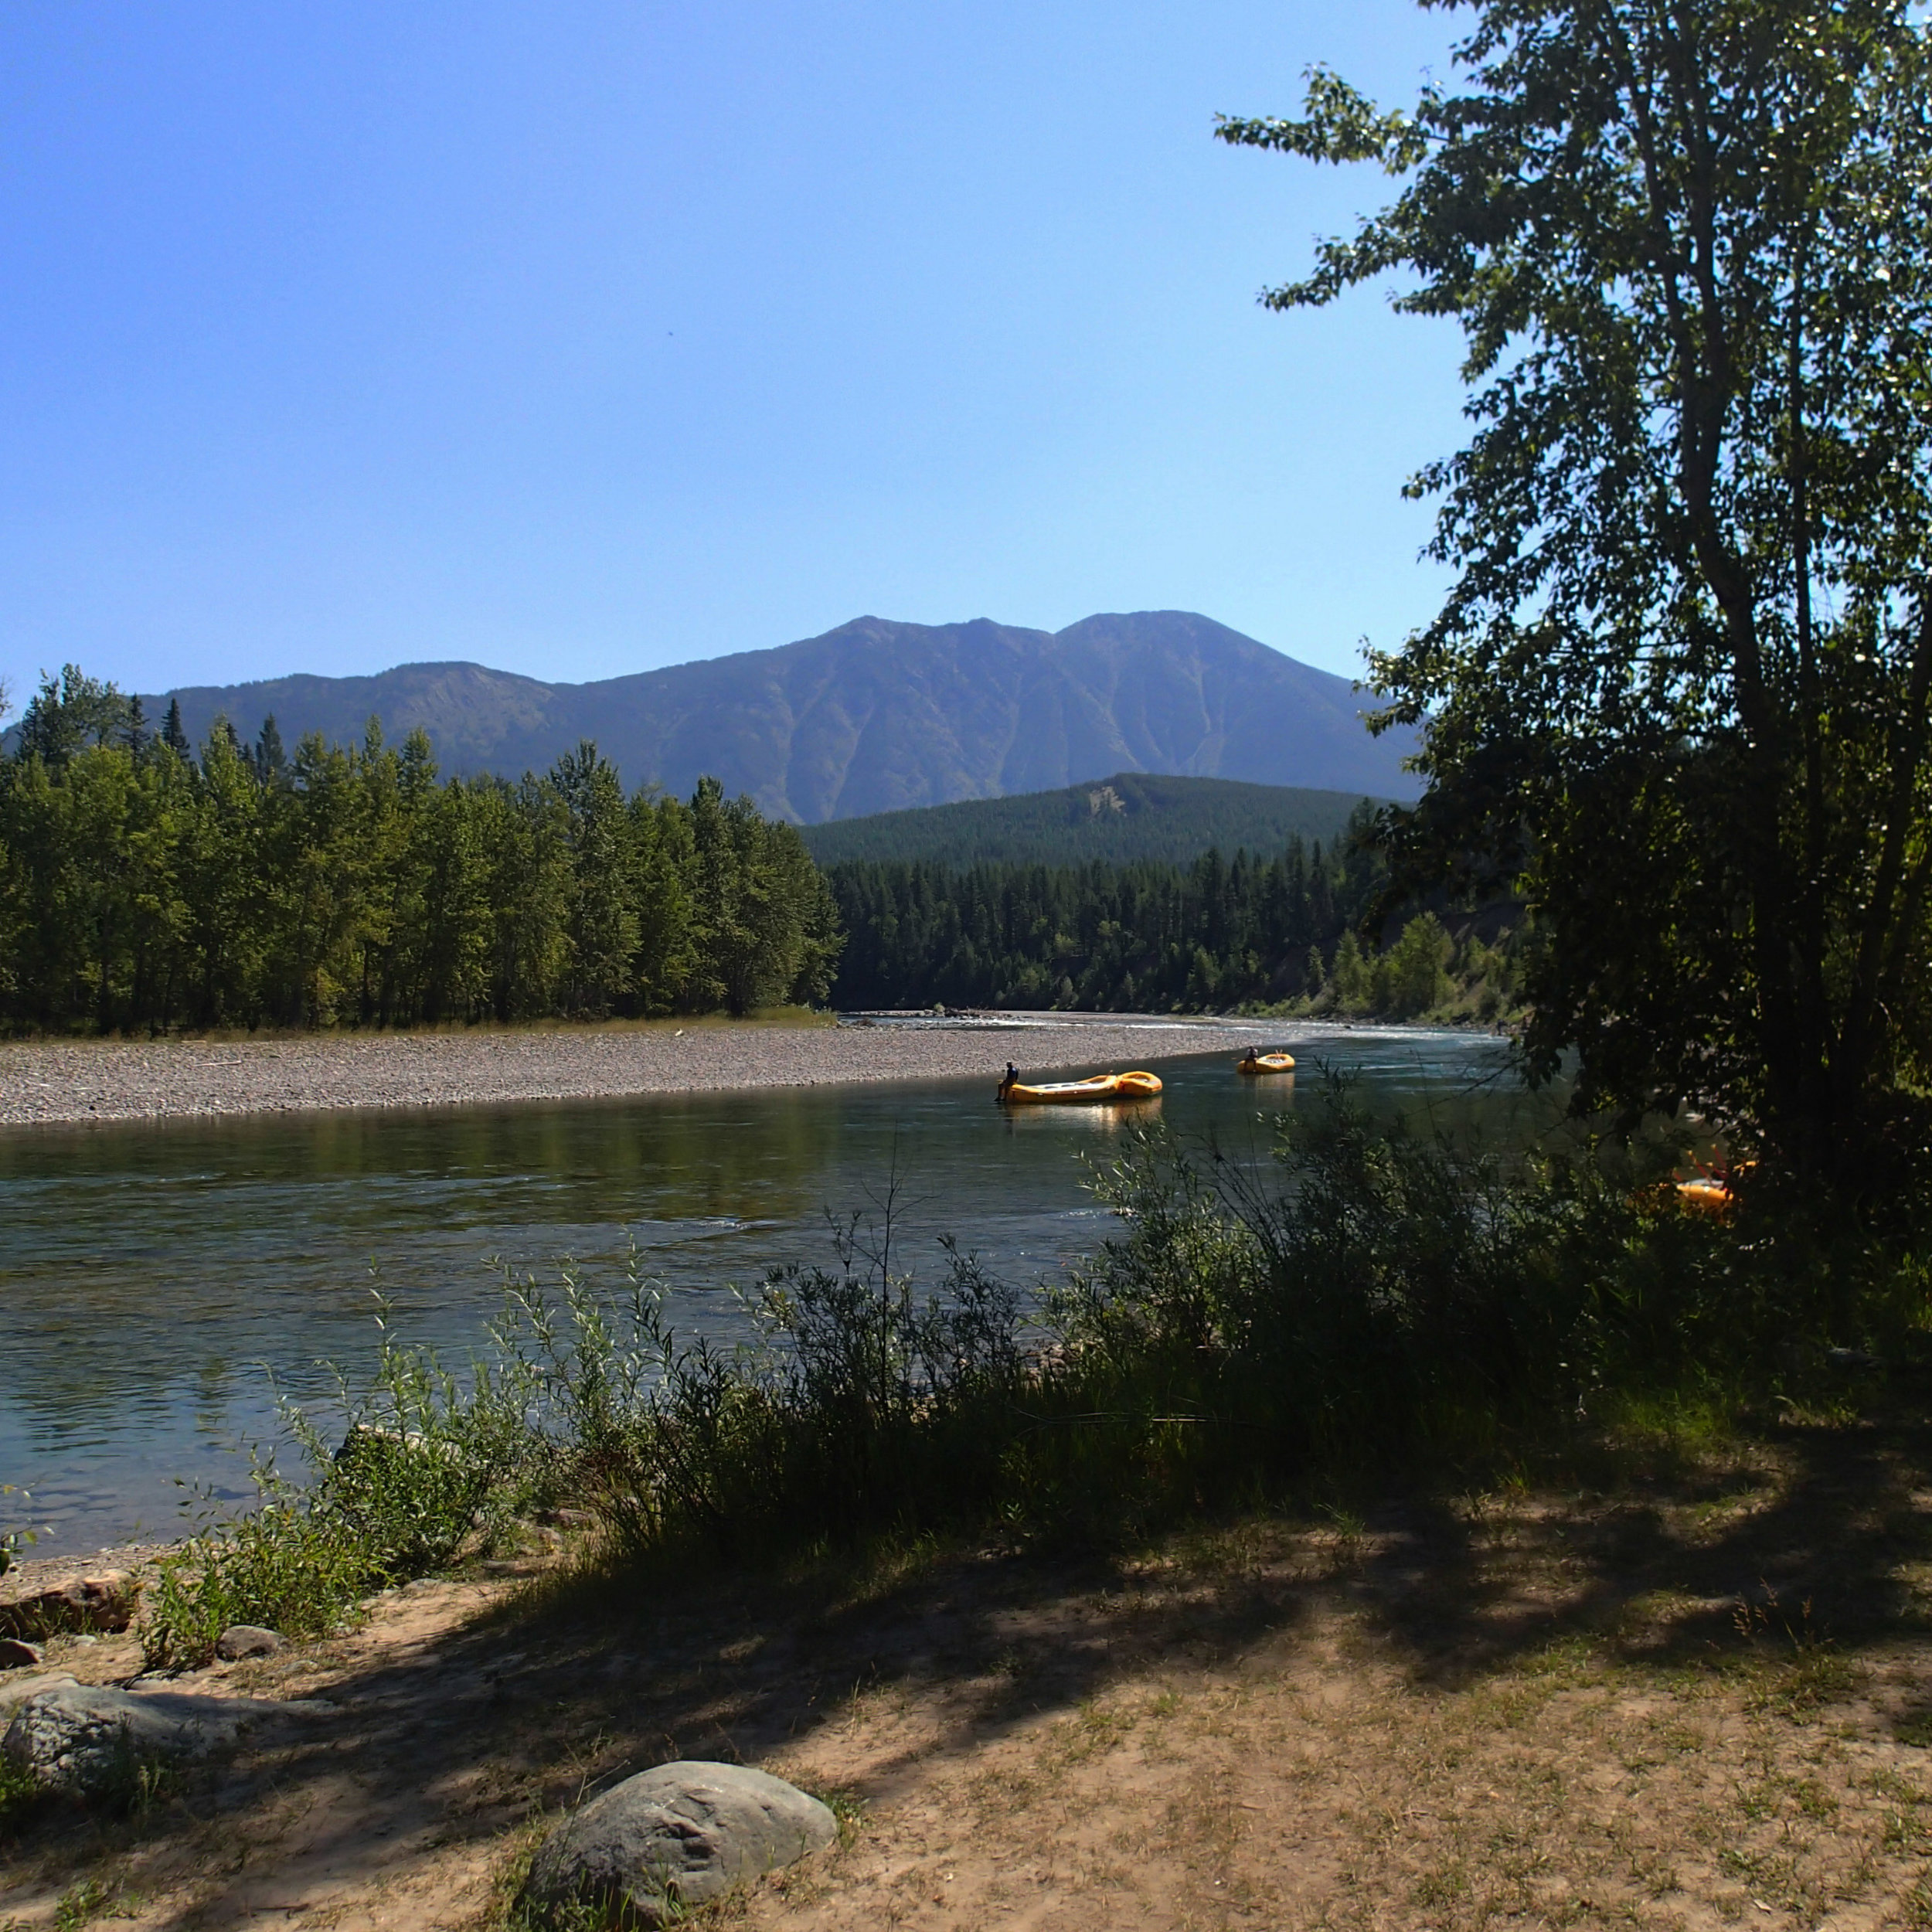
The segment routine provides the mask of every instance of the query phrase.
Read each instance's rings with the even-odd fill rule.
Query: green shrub
[[[33,1544],[38,1539],[38,1531],[29,1525],[0,1523],[0,1577],[6,1574],[22,1549]],[[0,1483],[0,1498],[15,1498],[8,1506],[9,1514],[31,1502],[30,1495],[12,1484]]]
[[[182,1669],[207,1662],[223,1631],[236,1624],[262,1624],[293,1639],[325,1635],[354,1621],[375,1575],[362,1551],[308,1498],[281,1485],[264,1485],[255,1509],[211,1526],[161,1562],[155,1583],[145,1596],[141,1633],[145,1662],[149,1668]]]
[[[1449,937],[1434,913],[1425,912],[1409,920],[1393,946],[1376,962],[1374,980],[1376,1002],[1380,1009],[1399,1017],[1414,1017],[1445,1003],[1454,989],[1446,966],[1451,951]]]
[[[141,1639],[150,1668],[183,1668],[207,1661],[222,1631],[236,1622],[261,1624],[293,1638],[321,1635],[354,1621],[367,1594],[444,1568],[468,1547],[489,1547],[529,1498],[534,1472],[521,1390],[481,1363],[467,1386],[442,1368],[432,1352],[396,1341],[387,1303],[378,1299],[379,1357],[369,1386],[358,1392],[338,1378],[347,1434],[333,1451],[310,1417],[284,1400],[284,1420],[308,1468],[304,1482],[284,1478],[271,1458],[254,1461],[255,1506],[240,1514],[206,1509],[202,1529],[163,1563],[144,1611]]]
[[[1017,1295],[949,1243],[939,1290],[923,1298],[892,1265],[893,1209],[890,1192],[876,1226],[855,1219],[832,1229],[836,1269],[783,1269],[747,1301],[759,1342],[730,1351],[680,1338],[667,1321],[662,1291],[641,1277],[634,1253],[624,1291],[600,1296],[567,1267],[555,1301],[529,1281],[511,1287],[505,1318],[495,1330],[502,1379],[523,1392],[546,1490],[570,1495],[600,1518],[620,1546],[633,1553],[697,1541],[730,1558],[760,1544],[847,1536],[933,1514],[934,1498],[948,1492],[977,1509],[999,1464],[1002,1432],[988,1421],[1022,1373]]]

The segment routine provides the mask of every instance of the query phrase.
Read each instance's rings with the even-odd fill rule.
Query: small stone
[[[275,1655],[284,1648],[284,1640],[274,1631],[259,1626],[238,1624],[225,1630],[216,1641],[216,1650],[218,1658],[228,1662]]]
[[[719,1763],[676,1761],[636,1774],[594,1801],[554,1831],[536,1855],[523,1892],[524,1902],[539,1909],[586,1903],[616,1910],[630,1923],[655,1928],[682,1919],[692,1908],[721,1896],[735,1883],[787,1865],[835,1840],[838,1825],[829,1808],[782,1780],[757,1770]]]
[[[0,1640],[0,1671],[38,1665],[43,1662],[43,1655],[39,1647],[23,1640],[9,1638]]]

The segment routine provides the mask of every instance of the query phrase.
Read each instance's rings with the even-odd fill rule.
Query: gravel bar
[[[1027,1074],[1124,1070],[1155,1059],[1229,1050],[1282,1036],[1280,1023],[1040,1015],[957,1022],[804,1026],[593,1026],[454,1034],[325,1035],[236,1042],[40,1042],[0,1044],[0,1124],[56,1124],[350,1108],[471,1105],[689,1091],[924,1080],[980,1074],[994,1081],[1010,1058]]]

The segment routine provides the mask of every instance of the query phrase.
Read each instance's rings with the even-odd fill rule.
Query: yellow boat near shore
[[[1740,1204],[1735,1182],[1754,1172],[1757,1163],[1753,1159],[1712,1168],[1705,1168],[1699,1163],[1699,1172],[1695,1177],[1675,1183],[1675,1192],[1680,1206],[1687,1210],[1725,1218],[1732,1213]]]
[[[1680,1206],[1686,1210],[1719,1216],[1728,1216],[1736,1206],[1736,1198],[1727,1182],[1715,1178],[1702,1178],[1675,1183],[1675,1191]]]
[[[1294,1071],[1296,1063],[1292,1056],[1281,1049],[1260,1053],[1250,1049],[1237,1063],[1237,1072],[1247,1077],[1291,1073]]]
[[[1104,1104],[1157,1097],[1163,1091],[1160,1077],[1141,1070],[1121,1073],[1097,1075],[1078,1081],[1033,1084],[1010,1078],[1002,1080],[995,1096],[1002,1104],[1052,1105]]]

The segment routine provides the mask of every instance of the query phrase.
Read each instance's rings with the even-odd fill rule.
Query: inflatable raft
[[[1720,1216],[1727,1215],[1735,1205],[1735,1196],[1727,1182],[1715,1179],[1699,1179],[1675,1183],[1675,1192],[1680,1206],[1687,1210]]]
[[[1237,1072],[1247,1077],[1293,1073],[1297,1064],[1291,1055],[1281,1049],[1259,1053],[1251,1051],[1237,1063]]]
[[[1756,1168],[1755,1161],[1747,1161],[1723,1170],[1704,1169],[1695,1178],[1675,1182],[1675,1191],[1679,1206],[1685,1210],[1719,1216],[1727,1216],[1738,1206],[1738,1196],[1733,1182]]]
[[[1152,1097],[1162,1093],[1162,1083],[1158,1077],[1147,1071],[1137,1070],[1117,1074],[1098,1075],[1079,1081],[1033,1084],[1009,1079],[1002,1080],[996,1097],[1002,1104],[1100,1104]]]

